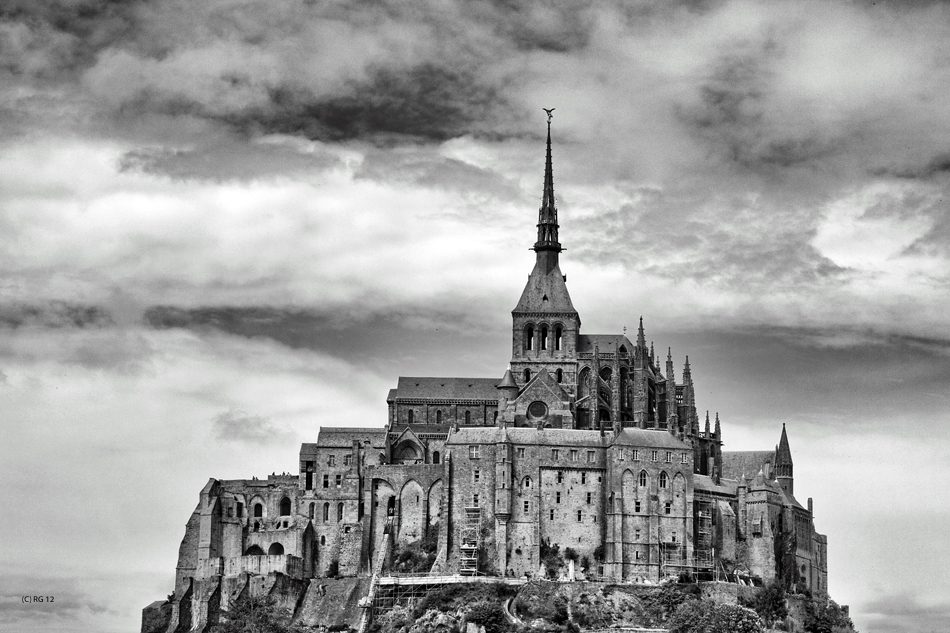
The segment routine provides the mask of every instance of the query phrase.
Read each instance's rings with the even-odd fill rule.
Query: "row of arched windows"
[[[283,497],[279,504],[279,516],[291,516],[292,505],[290,499],[287,497]],[[253,518],[264,518],[264,505],[260,502],[258,502],[253,505]]]
[[[472,423],[472,416],[470,410],[464,410],[464,424],[469,425]],[[415,423],[415,411],[411,409],[407,411],[407,422],[411,424]],[[436,424],[442,424],[443,420],[443,413],[441,409],[435,411]]]
[[[531,380],[532,374],[530,369],[525,369],[523,373],[523,381],[526,385]],[[562,383],[564,375],[562,369],[557,369],[555,372],[555,378],[558,383]]]
[[[524,349],[529,352],[536,348],[544,352],[553,346],[554,351],[560,351],[563,346],[563,328],[560,324],[556,324],[553,329],[553,337],[549,335],[552,333],[547,324],[542,324],[536,329],[535,324],[527,324],[524,330]],[[536,342],[536,333],[539,335]]]
[[[638,487],[647,487],[649,483],[649,478],[646,470],[641,470],[638,476]],[[664,471],[659,474],[659,489],[665,489],[669,487],[669,475]]]
[[[325,524],[330,521],[330,514],[331,504],[327,502],[323,504],[322,519]],[[342,522],[344,517],[344,503],[340,502],[337,506],[336,518],[337,522]],[[315,516],[316,503],[310,503],[309,508],[309,518],[314,520]]]

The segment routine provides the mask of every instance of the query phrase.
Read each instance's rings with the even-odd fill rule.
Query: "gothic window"
[[[612,375],[612,371],[610,367],[603,367],[600,372],[600,376],[605,382],[610,382]]]
[[[414,421],[414,411],[410,409],[407,414],[408,422],[411,425]]]
[[[531,373],[529,369],[525,369],[523,373],[524,382],[527,383],[530,381],[531,377]]]
[[[289,516],[291,513],[291,502],[289,498],[285,497],[281,501],[279,505],[280,516]]]
[[[663,489],[667,488],[668,482],[668,476],[666,472],[661,472],[659,478],[659,488]]]
[[[344,505],[341,501],[337,506],[337,520],[338,522],[342,522],[344,517]]]
[[[547,350],[548,346],[547,342],[548,334],[548,329],[546,325],[542,325],[540,331],[540,350]]]
[[[524,338],[524,350],[533,350],[534,328],[532,325],[528,325],[525,329]]]
[[[324,503],[323,512],[323,521],[324,523],[329,522],[330,507],[330,503]]]
[[[469,410],[466,410],[464,414],[464,423],[467,425],[471,424],[471,414]]]
[[[436,414],[436,423],[441,425],[442,421],[442,411],[437,409]]]
[[[257,518],[263,517],[263,505],[260,503],[256,503],[254,506],[254,517]]]
[[[648,483],[648,477],[646,471],[640,471],[638,479],[638,485],[641,487],[646,487]]]
[[[555,326],[554,335],[554,349],[560,351],[562,348],[562,330],[561,326]]]
[[[556,381],[559,383],[563,382],[563,370],[561,369],[557,369],[556,372]]]

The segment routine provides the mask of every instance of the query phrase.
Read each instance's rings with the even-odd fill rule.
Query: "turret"
[[[781,488],[790,495],[794,495],[793,478],[793,464],[788,439],[784,423],[780,441],[775,453],[775,469],[776,479]]]
[[[498,400],[498,421],[501,426],[505,426],[504,414],[507,407],[508,403],[516,399],[519,392],[519,388],[512,374],[510,366],[508,367],[500,383],[496,387],[499,393]]]

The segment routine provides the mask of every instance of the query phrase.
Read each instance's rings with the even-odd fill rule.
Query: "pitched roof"
[[[720,484],[716,484],[710,476],[698,474],[693,474],[694,489],[697,491],[728,495],[733,496],[736,494],[737,482],[733,480],[721,479]]]
[[[671,448],[675,449],[686,450],[690,450],[691,446],[665,430],[655,429],[623,428],[613,441],[614,445],[645,447]]]
[[[399,377],[397,389],[390,393],[396,401],[411,399],[446,400],[460,399],[469,400],[485,400],[495,402],[498,398],[498,378],[460,378],[438,377]]]
[[[722,451],[722,477],[737,480],[742,476],[749,477],[754,477],[766,462],[772,464],[774,459],[774,451]]]
[[[445,444],[490,444],[502,441],[509,441],[514,444],[532,444],[556,446],[602,447],[605,443],[605,438],[601,436],[599,431],[566,429],[539,429],[527,427],[461,427],[448,436]]]
[[[345,427],[321,427],[316,444],[303,444],[300,452],[311,452],[317,448],[338,447],[351,447],[354,441],[364,442],[369,441],[372,446],[385,446],[386,430],[382,428]]]
[[[633,353],[636,347],[625,335],[597,334],[584,334],[578,335],[577,342],[577,352],[593,352],[596,342],[599,352],[612,354],[616,352],[619,346],[625,346],[628,353]]]
[[[547,274],[540,260],[536,264],[529,277],[520,299],[513,312],[527,312],[576,313],[567,289],[564,277],[556,264]]]

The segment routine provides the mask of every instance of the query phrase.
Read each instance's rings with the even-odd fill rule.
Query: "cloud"
[[[264,444],[285,443],[292,434],[284,430],[276,428],[269,419],[259,416],[250,415],[243,411],[232,409],[215,417],[212,422],[212,433],[217,439],[228,442],[243,443],[258,445]]]
[[[863,605],[861,609],[871,622],[867,633],[938,633],[946,629],[946,624],[950,619],[950,602],[924,603],[913,595],[906,593],[882,597]]]

